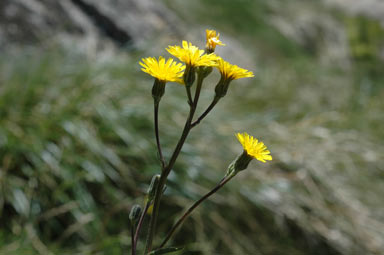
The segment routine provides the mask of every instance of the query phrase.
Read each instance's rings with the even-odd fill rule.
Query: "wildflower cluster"
[[[220,34],[213,30],[206,30],[206,41],[205,50],[200,49],[190,42],[182,41],[182,45],[168,46],[167,52],[183,63],[180,63],[171,58],[166,59],[161,56],[157,58],[152,57],[144,58],[140,61],[141,70],[154,78],[154,83],[152,89],[152,95],[154,99],[154,129],[161,170],[159,175],[154,176],[148,190],[143,211],[138,205],[133,206],[130,217],[132,224],[132,255],[136,255],[136,247],[143,221],[146,215],[150,215],[150,219],[145,246],[145,254],[174,254],[180,248],[163,248],[177,228],[181,225],[190,213],[202,202],[218,190],[234,177],[240,171],[246,169],[253,158],[263,162],[272,160],[270,152],[264,144],[246,133],[239,133],[235,135],[243,147],[243,152],[230,164],[224,178],[209,192],[190,207],[171,229],[157,250],[152,250],[152,242],[154,238],[162,195],[165,188],[168,176],[172,170],[187,137],[192,128],[201,122],[227,93],[230,83],[234,80],[253,77],[253,73],[236,65],[231,64],[214,53],[217,46],[226,46],[219,38]],[[160,101],[165,92],[166,82],[175,82],[185,86],[187,98],[190,109],[182,134],[171,157],[167,160],[163,157],[158,128],[158,114]],[[194,120],[195,113],[204,79],[211,73],[215,67],[221,76],[215,88],[212,101],[201,115]],[[193,96],[192,89],[196,80],[196,85]]]

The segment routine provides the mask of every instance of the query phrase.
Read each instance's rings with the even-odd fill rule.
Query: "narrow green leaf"
[[[183,249],[183,248],[172,247],[168,247],[166,248],[162,248],[151,252],[150,255],[165,255],[163,254],[172,255],[180,255]]]

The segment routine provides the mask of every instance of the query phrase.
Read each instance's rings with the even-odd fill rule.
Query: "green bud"
[[[196,76],[195,71],[195,67],[194,67],[187,65],[187,66],[184,73],[183,78],[184,82],[187,87],[191,87],[193,84],[195,80]]]
[[[157,104],[160,102],[160,101],[165,92],[165,85],[166,83],[157,79],[156,78],[152,89],[152,95],[154,99],[156,105]]]
[[[231,81],[230,79],[226,79],[222,76],[220,80],[216,86],[215,89],[215,98],[219,99],[220,98],[224,97],[227,93],[229,85]]]
[[[141,209],[140,205],[136,204],[132,206],[129,216],[129,220],[130,218],[131,222],[135,222],[140,218],[141,212],[142,209]]]
[[[159,183],[160,178],[160,174],[159,176],[158,174],[153,176],[149,187],[147,192],[148,200],[149,202],[153,200],[155,196],[156,191]]]
[[[246,169],[253,158],[252,157],[248,155],[246,151],[242,151],[244,152],[240,155],[229,165],[226,175],[227,176],[231,174],[236,174],[241,171]]]

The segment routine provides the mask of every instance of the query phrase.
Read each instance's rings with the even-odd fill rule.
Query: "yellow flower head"
[[[199,50],[199,48],[186,41],[182,41],[182,47],[178,46],[169,46],[166,50],[172,55],[176,57],[187,65],[191,67],[204,66],[217,66],[217,60],[220,58],[214,54],[204,54],[204,50]]]
[[[224,79],[229,80],[233,80],[241,78],[254,77],[253,73],[252,72],[245,69],[241,68],[236,65],[233,65],[225,61],[221,58],[218,61],[218,65],[217,67],[224,78]]]
[[[263,142],[260,142],[255,138],[244,132],[243,134],[239,133],[236,134],[236,136],[239,141],[243,147],[244,150],[249,156],[258,160],[265,163],[267,159],[268,160],[272,160],[272,156],[268,154],[270,154],[270,152],[264,144]]]
[[[144,58],[142,60],[139,64],[144,68],[140,69],[144,72],[149,74],[155,78],[163,82],[167,82],[167,81],[183,83],[181,77],[183,76],[183,72],[186,67],[180,63],[175,62],[171,57],[166,62],[165,58],[160,56],[158,60],[152,57]]]
[[[225,46],[225,44],[220,41],[219,38],[220,34],[218,33],[214,30],[210,30],[206,29],[206,47],[209,53],[210,52],[214,52],[216,45]]]

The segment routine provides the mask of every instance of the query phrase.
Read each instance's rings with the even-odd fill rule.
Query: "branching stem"
[[[235,174],[231,174],[223,179],[210,191],[192,205],[180,218],[173,226],[162,243],[161,244],[159,248],[161,248],[165,246],[165,245],[169,240],[177,229],[186,219],[193,211],[196,207],[197,207],[205,200],[220,189],[221,188],[235,176]]]
[[[155,194],[154,203],[153,213],[150,222],[148,234],[146,242],[145,254],[148,254],[152,249],[152,245],[153,239],[156,229],[158,214],[160,206],[160,202],[163,190],[167,180],[167,178],[172,169],[190,131],[192,127],[191,125],[198,101],[202,85],[203,79],[205,79],[198,74],[198,80],[194,99],[192,102],[192,97],[189,88],[187,88],[188,99],[190,103],[190,109],[189,114],[187,119],[181,136],[171,157],[168,164],[164,167],[163,167],[158,186]]]
[[[214,99],[204,112],[203,112],[199,118],[191,124],[191,128],[195,127],[197,125],[205,118],[218,102],[220,100],[215,98]]]

